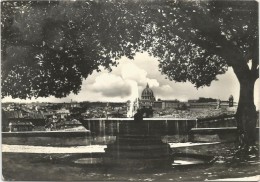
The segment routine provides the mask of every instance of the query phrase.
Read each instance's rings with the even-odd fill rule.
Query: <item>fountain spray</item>
[[[137,112],[137,108],[139,107],[138,94],[138,87],[137,82],[133,81],[134,80],[129,80],[129,82],[131,86],[131,95],[130,99],[129,108],[127,112],[127,117],[133,117],[136,112]]]

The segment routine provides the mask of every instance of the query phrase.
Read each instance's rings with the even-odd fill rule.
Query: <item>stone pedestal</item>
[[[121,168],[125,170],[137,170],[155,168],[161,167],[160,168],[170,167],[173,161],[171,154],[171,150],[169,144],[163,143],[161,140],[161,136],[151,135],[145,135],[141,134],[140,130],[134,134],[118,135],[116,140],[113,144],[109,144],[105,150],[105,155],[103,159],[105,165],[113,167]]]

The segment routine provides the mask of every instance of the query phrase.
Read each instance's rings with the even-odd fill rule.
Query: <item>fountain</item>
[[[131,97],[129,101],[128,102],[127,109],[128,107],[127,112],[127,117],[129,118],[133,117],[139,107],[138,91],[138,87],[136,82],[130,82],[131,86]]]
[[[82,124],[88,129],[96,135],[111,135],[116,136],[115,142],[107,145],[103,159],[103,165],[129,170],[158,168],[165,168],[170,167],[173,162],[173,156],[172,151],[168,143],[164,143],[162,140],[162,136],[169,135],[188,135],[188,131],[196,125],[196,120],[192,120],[168,118],[144,118],[143,121],[138,121],[131,118],[109,118],[105,119],[99,118],[101,119],[87,119],[82,121]],[[182,129],[178,130],[177,126],[182,126]]]
[[[105,148],[104,164],[111,166],[120,167],[127,167],[127,169],[144,169],[156,167],[169,167],[173,161],[172,162],[171,151],[169,144],[163,143],[161,139],[161,135],[160,135],[155,132],[150,132],[150,121],[140,121],[135,118],[135,120],[127,124],[127,132],[118,132],[116,137],[116,141],[112,144],[108,144],[106,150]]]

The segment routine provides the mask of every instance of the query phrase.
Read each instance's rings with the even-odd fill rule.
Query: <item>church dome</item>
[[[154,98],[154,94],[152,90],[150,89],[148,83],[146,87],[142,92],[142,95],[141,95],[143,99],[149,99]]]

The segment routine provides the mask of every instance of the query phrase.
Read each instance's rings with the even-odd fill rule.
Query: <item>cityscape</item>
[[[122,118],[133,117],[136,113],[138,108],[149,109],[153,112],[148,113],[144,112],[143,117],[166,118],[175,118],[198,119],[222,115],[234,115],[236,108],[236,103],[234,103],[232,94],[226,101],[221,101],[217,99],[209,98],[203,98],[201,97],[196,100],[195,99],[182,102],[176,99],[172,100],[167,100],[155,99],[155,95],[152,89],[149,88],[149,84],[147,84],[146,88],[142,91],[141,98],[137,98],[132,102],[129,100],[125,102],[111,103],[113,102],[74,102],[72,101],[68,103],[42,103],[38,102],[32,103],[2,103],[2,131],[16,132],[17,131],[33,131],[68,130],[85,130],[80,121],[89,118]]]

